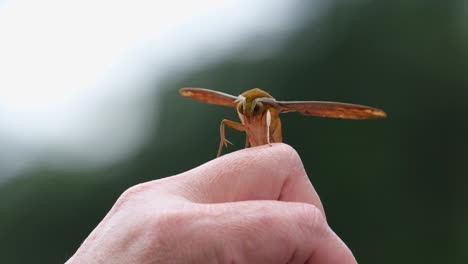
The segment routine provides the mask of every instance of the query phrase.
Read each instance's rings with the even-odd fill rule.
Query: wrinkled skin
[[[346,264],[356,263],[352,253],[328,225],[322,205],[318,196],[308,178],[298,155],[292,148],[284,144],[274,144],[270,146],[263,146],[246,149],[229,154],[178,175],[137,185],[124,192],[107,215],[84,242],[68,263],[236,263],[335,263]]]

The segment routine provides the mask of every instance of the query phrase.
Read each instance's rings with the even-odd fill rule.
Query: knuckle
[[[291,164],[291,166],[295,171],[296,172],[301,172],[305,171],[303,166],[302,161],[298,153],[294,148],[287,144],[281,143],[280,147],[281,155],[280,155],[283,160],[283,162],[288,162],[286,163]]]
[[[181,210],[167,210],[169,211],[161,212],[152,218],[152,226],[159,232],[163,232],[167,230],[172,230],[175,228],[179,229],[188,226],[189,224],[195,217],[191,211]]]
[[[160,212],[149,219],[147,226],[148,239],[152,242],[149,243],[154,247],[155,250],[178,250],[181,252],[186,252],[187,248],[187,241],[200,240],[202,237],[203,233],[198,230],[199,225],[198,220],[200,216],[197,210],[187,210],[183,208],[176,208],[169,210]]]
[[[150,187],[150,183],[142,183],[131,187],[124,191],[117,200],[115,206],[115,208],[119,208],[129,203],[135,202],[141,198],[144,194]]]
[[[145,227],[145,240],[149,242],[148,244],[149,248],[148,252],[153,252],[155,251],[162,252],[162,256],[169,255],[175,251],[181,251],[181,247],[184,240],[185,226],[187,219],[185,215],[177,212],[164,212],[159,214],[156,216],[150,217],[147,221]]]
[[[140,195],[143,191],[147,189],[146,183],[142,183],[131,187],[124,191],[120,197],[119,196],[119,200],[128,200],[133,198],[136,196]]]
[[[301,231],[309,233],[310,232],[318,232],[325,231],[327,226],[326,220],[321,210],[317,207],[311,204],[304,203],[297,206],[293,211],[293,217],[295,218],[297,226]]]
[[[175,204],[170,208],[163,210],[159,210],[157,214],[152,215],[150,222],[150,228],[154,231],[158,233],[164,234],[168,232],[177,232],[181,234],[187,232],[191,232],[203,225],[200,222],[200,220],[206,219],[204,211],[200,205],[194,204],[187,204],[184,203],[180,204]]]

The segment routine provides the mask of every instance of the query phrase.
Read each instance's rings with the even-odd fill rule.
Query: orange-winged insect
[[[268,93],[258,88],[252,89],[245,92],[238,96],[231,95],[217,91],[201,88],[182,88],[179,92],[183,96],[207,103],[232,107],[236,107],[241,123],[236,122],[226,119],[222,120],[220,127],[220,135],[221,139],[218,151],[217,158],[221,155],[222,145],[233,144],[225,138],[225,127],[226,125],[236,130],[246,132],[246,140],[245,147],[262,145],[274,142],[282,142],[282,137],[281,122],[279,116],[280,113],[293,112],[298,112],[304,115],[349,119],[362,119],[385,118],[387,113],[379,109],[367,106],[352,104],[335,102],[317,101],[277,101]]]

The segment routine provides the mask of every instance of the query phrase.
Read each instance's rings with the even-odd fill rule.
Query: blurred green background
[[[302,13],[288,19],[296,21],[298,25],[280,35],[260,34],[216,62],[180,72],[169,72],[163,80],[150,84],[162,90],[147,100],[150,114],[158,121],[146,126],[149,136],[144,144],[128,158],[107,166],[85,169],[45,165],[26,171],[0,184],[0,263],[61,263],[73,254],[80,244],[105,215],[120,194],[132,185],[177,174],[213,159],[219,142],[218,125],[222,118],[237,119],[234,109],[203,104],[178,96],[179,87],[204,87],[236,95],[255,87],[266,90],[279,100],[329,100],[377,106],[388,113],[387,120],[356,121],[307,117],[292,113],[282,116],[284,141],[294,147],[301,156],[306,169],[325,206],[330,225],[352,250],[360,263],[468,263],[468,212],[467,208],[468,160],[468,4],[463,0],[389,1],[369,1],[328,1],[322,14],[311,19],[308,15],[317,6],[310,1],[297,1]],[[227,136],[235,144],[228,152],[242,148],[245,135],[228,129]],[[209,55],[209,50],[199,53],[200,60]]]

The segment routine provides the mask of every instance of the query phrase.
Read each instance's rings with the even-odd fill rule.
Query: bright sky
[[[260,32],[274,34],[287,28],[295,11],[294,2],[278,0],[236,1],[207,0],[201,1],[180,0],[162,1],[118,1],[8,0],[0,2],[0,146],[0,179],[9,173],[17,171],[40,159],[42,151],[54,151],[58,157],[93,165],[114,161],[127,155],[145,137],[139,133],[145,122],[143,111],[135,110],[135,106],[139,104],[149,92],[144,82],[162,77],[172,70],[187,70],[194,64],[199,52],[209,50],[213,60],[234,49]],[[119,104],[121,113],[111,114],[106,109],[114,109],[115,104]],[[109,134],[117,129],[120,133]]]

